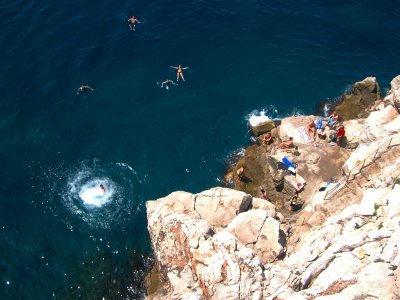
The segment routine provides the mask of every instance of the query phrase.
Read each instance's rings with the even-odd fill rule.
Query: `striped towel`
[[[303,126],[299,127],[297,129],[302,139],[304,144],[307,144],[312,142],[312,141],[305,127]]]

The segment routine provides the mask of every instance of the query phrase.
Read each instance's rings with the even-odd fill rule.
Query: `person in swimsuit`
[[[264,145],[268,145],[272,143],[273,141],[273,139],[270,132],[268,132],[263,136],[262,143]]]
[[[262,197],[266,200],[268,200],[268,194],[263,187],[262,189],[261,187],[261,191]]]
[[[185,70],[190,68],[188,67],[181,67],[181,65],[178,65],[178,67],[170,66],[172,68],[177,69],[177,80],[178,82],[180,77],[183,81],[185,81],[183,74],[183,71],[181,70]]]
[[[136,27],[136,23],[140,24],[140,21],[135,17],[133,16],[129,19],[128,19],[130,30],[131,30],[135,31]]]
[[[291,200],[290,202],[290,206],[289,210],[294,211],[295,211],[301,208],[301,202],[299,198],[299,192],[297,191],[295,191],[294,195]]]
[[[237,169],[236,173],[240,181],[241,180],[243,179],[244,168],[243,166],[241,167],[238,169]]]
[[[311,139],[314,140],[315,138],[316,133],[316,129],[315,122],[314,121],[310,121],[312,122],[307,125],[307,131]]]
[[[82,85],[78,88],[77,93],[78,96],[81,92],[82,93],[86,92],[90,90],[90,91],[94,91],[95,90],[91,87],[86,85]]]
[[[106,189],[105,188],[103,184],[100,184],[99,187],[100,190],[104,193]]]
[[[176,86],[177,84],[171,80],[169,79],[166,80],[162,82],[160,87],[163,88],[164,88],[164,85],[166,89],[169,90],[169,87],[173,85]]]
[[[288,137],[290,138],[286,141],[279,144],[277,148],[280,149],[287,149],[294,148],[295,146],[293,142],[293,137]]]

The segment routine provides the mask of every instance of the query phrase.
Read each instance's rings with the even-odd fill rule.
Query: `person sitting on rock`
[[[339,116],[336,111],[331,112],[333,113],[328,117],[328,119],[330,118],[336,123],[338,122],[339,118]]]
[[[329,128],[327,125],[325,128],[317,129],[316,134],[317,135],[316,142],[319,142],[320,139],[324,139],[326,138],[327,130],[329,130]]]
[[[315,122],[313,121],[307,125],[307,130],[308,134],[313,141],[315,139],[316,129]]]
[[[328,139],[328,141],[332,147],[333,146],[336,145],[337,134],[337,130],[333,128],[329,130]]]
[[[297,191],[296,190],[290,202],[290,209],[291,211],[295,211],[299,209],[301,206],[299,196],[299,192]]]
[[[264,188],[261,188],[261,191],[263,199],[268,200],[268,195]]]
[[[334,111],[328,118],[328,125],[330,128],[334,128],[336,125],[338,121],[339,117],[336,111]]]
[[[279,144],[277,148],[280,149],[286,149],[295,148],[295,146],[293,142],[293,137],[288,137],[290,138],[286,141]]]
[[[343,125],[339,126],[337,133],[337,141],[338,145],[343,145],[343,141],[345,136],[345,130]]]
[[[323,129],[325,127],[324,124],[323,120],[322,119],[318,119],[314,121],[315,125],[315,127],[318,131],[318,129]]]
[[[243,166],[241,167],[238,169],[237,169],[236,173],[239,179],[242,180],[243,178],[244,168]]]
[[[289,153],[293,155],[294,156],[299,156],[300,154],[298,150],[298,146],[293,147],[295,148],[287,148],[282,150],[285,151],[287,153]]]
[[[270,132],[268,132],[263,136],[262,143],[264,145],[268,145],[272,143],[273,141],[273,140],[272,136]]]

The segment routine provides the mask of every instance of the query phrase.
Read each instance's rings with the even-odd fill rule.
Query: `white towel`
[[[304,144],[307,144],[312,142],[312,141],[305,127],[303,126],[297,128],[298,132],[299,132]]]

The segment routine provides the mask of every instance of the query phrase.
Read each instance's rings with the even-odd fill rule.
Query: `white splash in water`
[[[86,206],[99,207],[111,201],[114,193],[114,184],[109,179],[105,178],[93,178],[86,182],[86,177],[88,176],[87,172],[79,172],[76,176],[73,181],[69,183],[70,189],[70,193],[78,196]],[[101,184],[104,188],[104,190],[100,188]]]
[[[265,111],[263,110],[259,112],[256,111],[252,113],[248,116],[248,120],[251,126],[253,127],[258,125],[266,121],[270,120],[271,119],[267,116]]]
[[[82,186],[79,195],[85,205],[90,206],[100,207],[105,204],[112,200],[112,196],[114,192],[112,187],[113,186],[103,180],[93,180]],[[101,189],[100,184],[104,186],[105,190]]]

